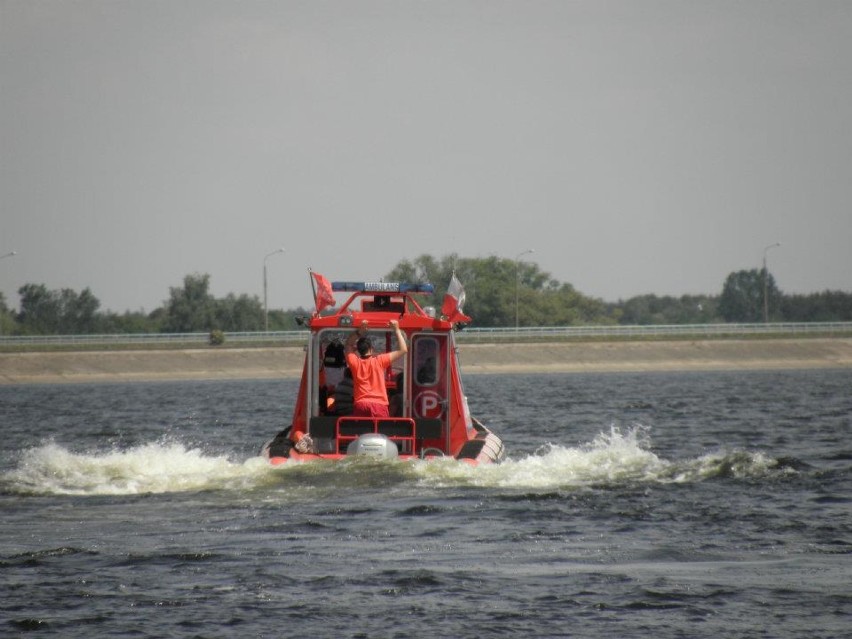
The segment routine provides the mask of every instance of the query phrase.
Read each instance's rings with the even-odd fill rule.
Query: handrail
[[[709,338],[713,337],[790,335],[801,336],[821,336],[852,335],[852,322],[815,322],[811,323],[784,323],[649,325],[604,325],[537,327],[469,327],[455,335],[460,343],[483,342],[525,341],[547,339],[617,338]],[[208,345],[210,333],[157,333],[129,334],[117,333],[90,335],[46,335],[0,336],[0,348],[25,345],[88,346],[104,346],[127,347],[151,345],[194,346]],[[306,341],[309,333],[305,329],[289,331],[225,332],[225,344],[262,344],[282,346],[302,346]]]
[[[210,333],[142,333],[136,334],[116,333],[109,334],[45,335],[0,336],[0,346],[5,345],[107,345],[126,346],[150,344],[199,345],[210,344]],[[277,342],[289,344],[294,343],[303,344],[309,334],[305,329],[292,331],[224,332],[225,343]]]
[[[416,444],[416,422],[413,418],[389,417],[365,417],[341,416],[335,423],[335,439],[338,454],[342,452],[344,445],[352,442],[364,434],[383,434],[391,441],[397,443],[403,454],[413,454]],[[382,432],[381,426],[388,423],[405,424],[409,427],[407,434],[392,433]],[[373,430],[357,432],[343,433],[344,427],[350,424],[362,424],[371,426]]]
[[[598,325],[551,327],[528,327],[522,328],[504,327],[467,329],[458,334],[457,341],[478,342],[529,340],[545,338],[579,339],[586,338],[634,338],[685,337],[702,338],[740,336],[797,335],[817,336],[845,334],[852,335],[852,322],[833,322],[789,323],[780,322],[776,323],[725,323],[703,324],[651,325]]]

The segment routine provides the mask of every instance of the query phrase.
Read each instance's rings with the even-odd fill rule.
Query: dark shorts
[[[360,402],[355,402],[351,416],[356,417],[374,417],[378,418],[385,417],[389,417],[389,409],[388,405],[374,402],[362,401]]]

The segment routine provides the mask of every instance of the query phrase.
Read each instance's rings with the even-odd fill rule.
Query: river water
[[[511,458],[499,466],[474,468],[451,462],[345,462],[271,468],[256,455],[262,443],[288,422],[297,383],[290,381],[237,381],[0,387],[3,450],[0,454],[0,636],[101,637],[671,637],[849,637],[852,624],[852,370],[816,371],[468,376],[464,381],[473,413],[503,437]]]

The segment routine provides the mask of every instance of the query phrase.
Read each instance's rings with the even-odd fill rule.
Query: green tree
[[[461,267],[457,275],[466,289],[466,300],[465,313],[471,316],[476,326],[488,327],[515,326],[515,285],[516,279],[515,264],[512,260],[491,256],[486,258],[466,259],[461,261]],[[522,303],[524,307],[523,321],[527,325],[527,296],[532,294],[525,286],[523,292],[523,300],[520,300],[521,287],[519,284],[519,310]],[[448,279],[444,286],[449,283]]]
[[[822,292],[813,294],[784,296],[781,305],[781,312],[785,321],[802,322],[817,322],[852,321],[852,294],[839,291],[826,290]]]
[[[552,279],[548,273],[540,271],[534,262],[513,260],[496,256],[484,258],[459,258],[455,253],[439,259],[424,254],[413,260],[400,262],[386,277],[392,281],[431,282],[436,286],[436,293],[422,303],[440,308],[453,272],[464,285],[466,296],[465,313],[471,316],[477,326],[488,327],[514,326],[516,321],[522,326],[570,324],[613,321],[604,302],[580,294],[569,284]]]
[[[209,293],[209,286],[210,278],[209,274],[193,274],[185,276],[183,287],[171,287],[162,328],[163,332],[174,333],[206,332],[214,328],[220,328],[216,324],[216,306],[214,297]]]
[[[60,296],[61,320],[60,325],[62,334],[89,334],[99,332],[102,324],[98,311],[100,302],[88,287],[79,293],[69,289],[62,289]]]
[[[726,280],[719,301],[718,312],[725,321],[753,323],[763,321],[764,307],[764,285],[766,292],[766,297],[770,318],[776,317],[780,302],[781,294],[777,288],[773,276],[763,270],[753,269],[731,273]]]
[[[146,314],[141,311],[126,311],[122,314],[110,313],[104,314],[101,318],[104,333],[116,333],[133,334],[152,333],[159,332],[160,323],[157,319],[157,313]]]
[[[303,329],[307,330],[303,320],[300,323],[299,318],[304,318],[310,317],[312,311],[299,306],[298,308],[287,310],[269,310],[269,326],[271,331],[289,331]]]
[[[433,295],[424,297],[421,301],[421,305],[439,307],[444,293],[452,275],[458,258],[455,254],[448,255],[439,261],[429,255],[424,254],[412,260],[404,260],[397,264],[386,276],[387,281],[396,281],[412,283],[431,283],[437,288]]]
[[[18,321],[23,332],[29,334],[83,334],[97,332],[103,326],[102,317],[98,312],[100,302],[87,287],[79,294],[72,289],[50,290],[43,284],[26,284],[19,289],[21,304],[21,310],[18,316]]]
[[[59,296],[53,291],[48,290],[44,284],[25,284],[18,289],[20,300],[20,311],[17,316],[17,320],[24,334],[58,334],[61,320],[61,307]]]
[[[7,304],[4,293],[0,292],[0,335],[9,335],[15,332],[17,326],[14,314]]]
[[[216,300],[215,309],[216,324],[221,330],[242,332],[263,330],[264,322],[264,312],[263,307],[257,296],[251,297],[245,294],[238,297],[231,293],[223,299]]]
[[[716,311],[717,303],[716,298],[709,296],[684,295],[678,298],[671,296],[658,296],[649,294],[634,297],[621,304],[620,323],[626,325],[681,324],[711,323],[717,319]]]

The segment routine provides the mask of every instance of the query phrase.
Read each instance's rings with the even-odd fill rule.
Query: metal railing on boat
[[[346,416],[338,418],[336,425],[337,453],[345,453],[349,444],[357,439],[362,435],[374,433],[384,435],[392,442],[398,445],[400,454],[413,454],[415,449],[416,431],[416,425],[414,420],[410,418],[393,418],[353,417]]]

